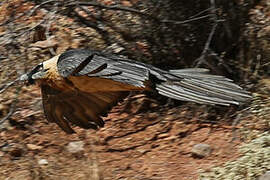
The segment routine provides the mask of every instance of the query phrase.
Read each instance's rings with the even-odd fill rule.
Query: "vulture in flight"
[[[56,123],[67,133],[75,133],[69,124],[73,124],[86,129],[97,129],[104,126],[104,122],[102,118],[109,110],[132,91],[145,91],[156,92],[161,95],[181,101],[189,101],[202,104],[221,105],[228,106],[232,104],[238,105],[245,102],[250,98],[250,94],[239,86],[235,84],[229,79],[222,76],[210,75],[209,70],[201,68],[178,69],[166,71],[153,66],[114,55],[105,54],[97,51],[82,49],[74,49],[67,51],[44,62],[39,64],[28,73],[21,76],[19,80],[26,81],[30,84],[36,83],[40,85],[42,94],[43,106],[45,115],[48,121]]]

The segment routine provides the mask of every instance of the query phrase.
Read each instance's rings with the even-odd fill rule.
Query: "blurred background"
[[[132,94],[128,99],[114,108],[105,120],[106,126],[98,131],[75,128],[77,133],[72,135],[65,134],[54,124],[48,124],[43,114],[40,92],[38,86],[29,86],[15,85],[0,94],[0,179],[84,179],[88,180],[111,179],[127,180],[134,179],[148,180],[163,179],[173,180],[192,179],[248,179],[269,178],[270,156],[270,99],[270,2],[266,0],[195,0],[191,1],[177,0],[98,0],[94,1],[56,0],[2,0],[0,4],[0,90],[10,82],[29,70],[35,65],[71,48],[84,48],[98,50],[123,56],[146,63],[152,64],[163,69],[172,69],[194,67],[202,67],[210,69],[211,73],[222,75],[234,80],[239,85],[252,93],[252,101],[240,107],[214,107],[184,102],[179,102],[151,95]]]

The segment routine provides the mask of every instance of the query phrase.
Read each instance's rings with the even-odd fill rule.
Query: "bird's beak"
[[[21,81],[28,81],[28,77],[29,78],[27,73],[22,75],[19,77],[20,82]]]
[[[36,72],[32,71],[31,71],[28,73],[21,75],[19,79],[21,81],[26,82],[26,85],[31,85],[35,83],[35,80],[41,79],[45,77],[47,70],[47,69],[44,70]]]
[[[43,70],[38,72],[37,71],[34,75],[33,73],[31,77],[33,80],[42,79],[44,76],[45,78],[46,72],[48,70]]]
[[[31,77],[30,73],[26,73],[24,74],[19,77],[19,81],[23,82],[24,84],[28,86],[29,85],[34,84],[34,81]]]

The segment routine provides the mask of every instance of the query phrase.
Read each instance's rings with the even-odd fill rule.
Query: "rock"
[[[47,165],[48,163],[49,162],[45,159],[40,159],[39,161],[38,159],[38,164],[41,165]]]
[[[43,41],[38,41],[30,45],[31,47],[38,48],[43,48],[41,49],[49,48],[57,46],[58,42],[53,38],[48,39]]]
[[[24,151],[23,150],[23,149],[19,147],[16,147],[12,148],[9,152],[9,154],[13,157],[17,158],[22,156]]]
[[[76,141],[74,142],[70,142],[67,146],[67,150],[72,153],[77,153],[84,150],[84,142],[82,141]]]
[[[267,171],[266,173],[261,176],[260,176],[258,180],[270,180],[270,171]]]
[[[22,156],[25,151],[23,146],[20,144],[12,143],[10,144],[6,143],[2,143],[4,144],[0,144],[0,150],[4,153],[8,153],[12,158],[18,158]],[[3,155],[5,154],[1,154]]]
[[[26,145],[29,150],[39,150],[43,148],[44,147],[32,144],[28,144]]]
[[[191,151],[192,155],[192,156],[201,158],[209,156],[211,154],[212,150],[211,146],[207,144],[205,144],[202,143],[194,145]]]

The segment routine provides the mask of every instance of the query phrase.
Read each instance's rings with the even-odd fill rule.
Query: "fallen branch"
[[[21,87],[20,87],[16,89],[16,95],[15,99],[12,103],[9,111],[7,115],[0,120],[0,125],[2,124],[8,119],[12,116],[16,109],[16,105],[18,101],[19,92],[21,91]],[[18,78],[14,81],[8,84],[12,84],[11,83],[13,84],[21,79],[19,78],[21,77]],[[5,90],[8,89],[6,88],[11,86],[11,85],[7,86],[6,86]],[[3,90],[2,88],[1,93],[5,91]]]
[[[179,25],[187,23],[194,21],[200,20],[203,19],[210,17],[213,17],[211,16],[213,15],[210,14],[206,15],[194,18],[189,19],[182,21],[167,20],[159,20],[159,22],[164,23],[171,23],[177,25]]]
[[[0,94],[1,94],[7,90],[7,89],[20,80],[20,78],[19,78],[15,79],[15,80],[4,85],[0,88]]]
[[[7,119],[11,117],[15,111],[15,106],[17,102],[17,100],[14,100],[16,101],[12,101],[14,102],[12,103],[9,111],[7,115],[0,120],[0,125],[4,123]]]
[[[49,35],[50,28],[52,23],[54,18],[55,18],[55,14],[56,14],[58,10],[58,6],[59,4],[57,2],[54,4],[55,8],[54,6],[53,11],[49,12],[48,15],[48,20],[47,18],[48,23],[46,24],[46,28],[45,33],[46,39],[50,41],[50,36],[49,38],[50,34]],[[51,55],[55,56],[56,54],[56,53],[53,48],[49,48],[49,50],[51,54]]]
[[[135,13],[140,15],[147,16],[149,17],[150,15],[148,14],[135,9],[121,6],[115,5],[111,6],[105,5],[99,3],[93,2],[73,2],[71,3],[70,3],[66,6],[74,6],[78,5],[83,6],[93,6],[98,7],[104,9],[115,10],[119,10],[129,12]]]
[[[157,17],[151,15],[140,11],[132,8],[120,6],[118,5],[112,5],[112,6],[100,4],[101,3],[91,2],[72,2],[67,5],[68,6],[92,6],[104,9],[113,10],[117,10],[129,12],[137,14],[145,17],[149,19],[152,19],[159,22],[160,23],[169,23],[177,25],[179,25],[203,19],[208,18],[213,16],[210,14],[198,17],[197,16],[202,14],[207,11],[212,10],[212,11],[215,10],[213,7],[209,8],[198,13],[194,15],[188,19],[183,21],[165,20],[158,19]]]
[[[210,49],[210,45],[217,28],[219,20],[218,19],[216,12],[214,12],[212,11],[212,12],[211,16],[213,17],[213,21],[214,23],[212,27],[206,42],[205,43],[204,48],[199,58],[198,58],[194,61],[194,65],[195,67],[199,67],[200,65],[205,64],[211,69],[215,69],[211,64],[206,61],[206,59],[208,56],[212,56],[219,60],[220,61],[221,59],[214,51]],[[216,7],[215,0],[210,0],[211,7],[210,9],[214,10]]]

